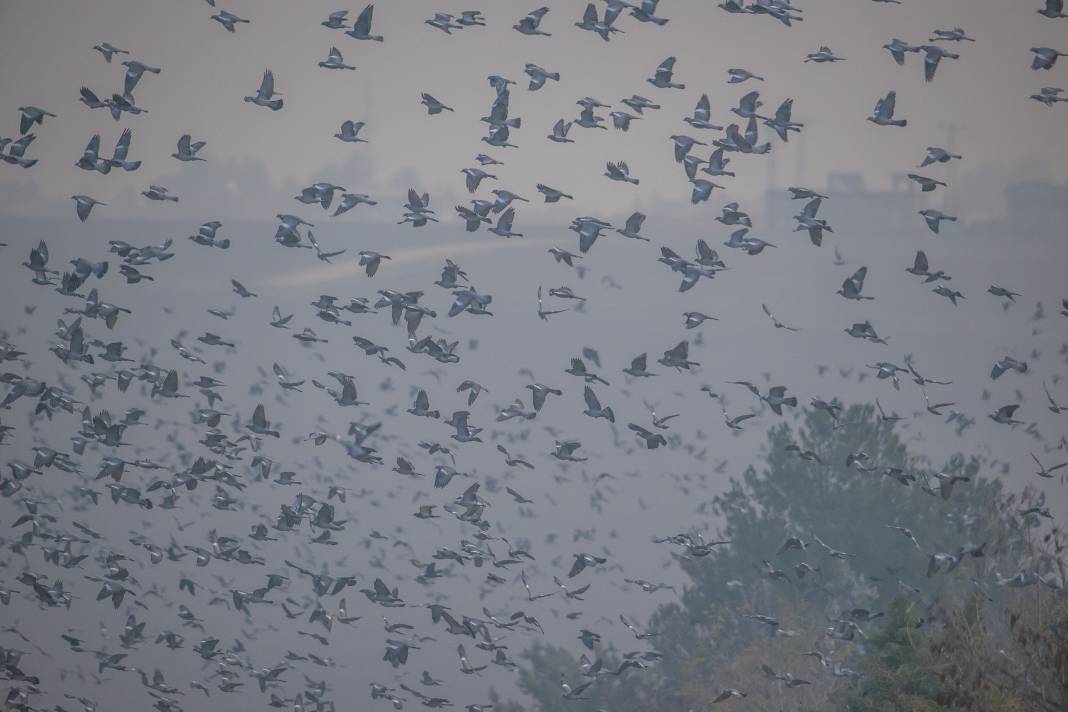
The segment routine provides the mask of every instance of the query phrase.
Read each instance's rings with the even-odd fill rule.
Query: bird
[[[466,175],[465,182],[467,190],[471,193],[475,193],[480,185],[482,180],[488,178],[496,180],[498,177],[478,168],[466,168],[460,171]]]
[[[990,374],[991,380],[996,380],[1009,371],[1014,371],[1022,374],[1028,372],[1029,366],[1027,362],[1018,360],[1010,356],[1006,356],[995,363]]]
[[[128,128],[123,131],[117,142],[111,159],[106,159],[108,164],[112,168],[120,168],[128,172],[136,171],[141,165],[141,161],[133,161],[127,160],[127,157],[132,139],[132,131]]]
[[[903,127],[907,125],[907,119],[894,119],[896,104],[896,91],[889,91],[885,97],[877,101],[872,116],[868,117],[868,120],[880,126],[888,126]]]
[[[646,218],[645,214],[636,211],[629,216],[623,228],[617,228],[616,232],[628,238],[646,241],[650,239],[639,234],[642,226]]]
[[[569,139],[567,135],[573,122],[567,122],[563,119],[559,119],[554,125],[552,131],[548,136],[549,140],[559,143],[574,143],[573,139]]]
[[[1068,97],[1062,97],[1063,89],[1058,87],[1044,87],[1040,89],[1039,93],[1031,95],[1030,98],[1048,107],[1051,107],[1060,102],[1068,102]]]
[[[573,578],[578,575],[587,568],[602,565],[607,563],[607,559],[586,553],[579,553],[574,555],[574,561],[568,574],[568,578]]]
[[[531,63],[527,63],[524,68],[524,73],[530,77],[528,85],[528,91],[536,91],[542,88],[548,80],[559,82],[561,76],[559,72],[550,72],[535,64]]]
[[[906,176],[913,181],[920,185],[922,192],[932,192],[939,186],[946,186],[946,183],[938,180],[912,173],[911,173]]]
[[[1015,412],[1019,409],[1019,404],[1010,404],[999,408],[989,416],[993,421],[1000,424],[1017,425],[1022,424],[1022,421],[1014,419]]]
[[[934,163],[947,163],[952,160],[960,160],[962,156],[938,147],[928,147],[926,150],[926,155],[919,167],[925,167]]]
[[[653,416],[653,427],[663,430],[669,429],[668,421],[672,420],[680,415],[680,413],[673,413],[670,415],[658,415],[655,409],[650,407],[647,403],[645,406],[649,411],[649,415]]]
[[[744,68],[728,68],[728,83],[733,84],[742,83],[751,79],[759,81],[764,81],[764,78],[755,74]]]
[[[512,232],[512,227],[516,212],[515,207],[510,207],[500,214],[495,225],[488,230],[500,237],[510,238],[513,237],[524,237],[521,233]]]
[[[816,196],[806,204],[801,213],[793,217],[798,223],[795,231],[807,231],[813,245],[818,246],[822,246],[823,232],[833,232],[833,229],[827,224],[826,220],[817,218],[816,215],[822,203],[822,198]]]
[[[1048,19],[1055,19],[1068,17],[1064,12],[1064,5],[1063,0],[1046,0],[1043,9],[1036,11]]]
[[[372,206],[377,205],[377,201],[373,200],[370,196],[363,194],[346,193],[341,195],[338,205],[332,217],[336,217],[347,212],[357,206],[363,204]]]
[[[584,413],[592,418],[603,418],[607,420],[611,423],[615,423],[615,416],[611,407],[603,407],[591,388],[588,384],[584,390],[584,399],[587,407]]]
[[[369,4],[360,12],[351,29],[344,34],[354,39],[381,42],[385,41],[382,35],[371,35],[371,27],[373,20],[374,4]],[[337,29],[343,28],[346,11],[341,11],[331,14],[330,19],[322,24]]]
[[[1050,70],[1054,67],[1059,56],[1068,56],[1068,54],[1048,47],[1032,47],[1031,51],[1033,55],[1031,66],[1031,70]]]
[[[683,314],[685,319],[684,326],[687,329],[692,329],[697,327],[704,323],[707,320],[717,321],[719,319],[704,314],[700,312],[690,311]]]
[[[792,121],[793,99],[786,99],[777,108],[774,116],[763,120],[764,124],[773,129],[782,141],[787,142],[791,131],[799,133],[804,126],[801,122]]]
[[[925,57],[924,63],[925,81],[930,82],[933,80],[940,63],[942,59],[959,59],[960,55],[946,50],[942,47],[937,45],[922,45],[918,49],[924,53]]]
[[[453,113],[454,109],[442,103],[428,93],[423,92],[421,95],[421,102],[427,109],[428,115],[436,115],[446,110]]]
[[[744,698],[749,696],[745,693],[733,688],[724,688],[710,703],[714,705],[735,698]]]
[[[1031,453],[1031,457],[1039,468],[1035,475],[1047,479],[1055,477],[1051,473],[1063,468],[1068,467],[1068,462],[1058,464],[1047,468],[1043,465],[1033,453]]]
[[[183,162],[206,161],[207,160],[198,156],[199,151],[204,148],[207,142],[201,141],[193,142],[190,134],[183,134],[179,139],[177,145],[177,151],[171,157]]]
[[[318,66],[322,68],[331,69],[340,69],[355,70],[357,67],[345,63],[341,53],[335,46],[329,49],[327,59],[319,62]]]
[[[928,41],[954,41],[952,42],[968,41],[975,42],[974,38],[968,36],[962,28],[958,27],[950,29],[937,29],[933,31],[934,37]]]
[[[603,19],[598,19],[596,7],[593,3],[588,3],[585,10],[581,21],[574,24],[581,29],[593,32],[607,42],[612,34],[622,32],[618,28],[614,27],[614,23],[625,6],[621,3],[610,2],[605,10]]]
[[[528,13],[517,22],[513,27],[519,33],[530,36],[551,36],[551,34],[540,30],[540,24],[544,17],[549,11],[549,7],[541,7]]]
[[[875,298],[869,296],[863,295],[862,292],[867,274],[867,266],[862,266],[851,276],[842,282],[842,286],[838,293],[845,298],[858,301],[863,300],[871,300]]]
[[[237,24],[242,23],[248,24],[250,21],[225,10],[221,10],[210,17],[219,23],[230,33],[235,33]]]
[[[659,0],[644,0],[638,5],[630,5],[631,16],[643,23],[650,22],[661,27],[665,25],[669,22],[669,18],[656,17],[656,13]]]
[[[352,143],[367,142],[366,139],[362,139],[358,135],[365,125],[362,121],[358,122],[350,120],[347,120],[342,123],[338,133],[334,136],[344,142]]]
[[[723,130],[722,126],[717,125],[710,123],[710,101],[707,94],[702,94],[695,108],[692,116],[684,117],[684,121],[694,128],[702,129]]]
[[[953,290],[945,286],[941,285],[931,290],[935,293],[946,298],[955,306],[957,305],[957,300],[965,298],[960,291]]]
[[[142,192],[142,195],[152,200],[159,201],[165,201],[178,202],[179,200],[178,196],[170,194],[167,188],[159,185],[150,185],[148,189]]]
[[[615,181],[623,182],[635,185],[639,185],[639,179],[631,176],[626,162],[621,161],[614,163],[609,161],[606,165],[606,171],[604,175]]]
[[[141,79],[146,72],[159,75],[162,69],[148,65],[136,60],[127,60],[122,62],[122,65],[126,67],[126,72],[124,78],[124,91],[123,96],[128,97],[132,96],[134,90]]]
[[[366,275],[369,277],[374,277],[383,259],[389,260],[393,259],[390,256],[381,254],[370,250],[364,250],[359,252],[359,262],[360,266],[365,268]]]
[[[30,130],[34,125],[43,126],[44,118],[49,117],[55,118],[56,114],[50,112],[35,106],[23,106],[18,109],[20,113],[19,133],[24,135],[29,133]]]
[[[1050,393],[1044,381],[1043,383],[1043,387],[1048,403],[1048,409],[1053,413],[1058,415],[1064,412],[1068,412],[1068,408],[1059,406]]]
[[[107,205],[89,196],[83,195],[76,195],[71,197],[75,202],[77,215],[80,221],[84,223],[88,218],[94,207],[98,205]]]
[[[817,50],[806,55],[805,62],[826,63],[831,63],[839,61],[844,61],[844,58],[835,55],[833,51],[828,46],[820,46]]]
[[[767,306],[768,305],[762,303],[761,306],[764,312],[772,321],[776,329],[784,329],[788,331],[796,332],[801,330],[798,328],[789,326],[779,321],[772,313]]]
[[[887,49],[896,63],[900,66],[905,64],[905,52],[916,53],[920,51],[919,46],[914,46],[895,37],[890,43],[883,45],[883,48]]]
[[[272,71],[268,68],[264,73],[261,83],[255,95],[245,97],[244,100],[255,105],[268,108],[273,111],[279,111],[283,106],[283,99],[276,93],[274,88],[275,84],[274,76]]]
[[[924,219],[929,229],[937,235],[940,231],[940,226],[943,221],[957,222],[957,217],[949,215],[935,209],[923,209],[918,212]]]
[[[628,98],[621,100],[621,102],[639,114],[643,114],[644,109],[659,110],[661,106],[644,97],[635,94]]]
[[[740,424],[746,420],[756,417],[756,413],[745,413],[734,417],[730,417],[726,410],[721,408],[721,410],[725,423],[730,430],[735,431],[741,431],[742,429]]]
[[[129,52],[114,46],[107,42],[103,42],[94,46],[93,49],[101,53],[104,57],[106,62],[110,64],[113,57],[117,54],[124,54],[128,56]]]
[[[25,152],[36,139],[36,134],[25,134],[18,139],[13,141],[9,139],[0,139],[0,159],[8,163],[16,165],[23,168],[30,168],[37,164],[37,159],[31,159],[25,158]],[[8,146],[8,153],[3,155],[3,147]],[[95,164],[89,167],[94,170],[97,166]]]
[[[646,79],[649,83],[658,88],[666,88],[685,89],[685,84],[677,83],[672,81],[676,59],[673,55],[661,62],[652,78]]]

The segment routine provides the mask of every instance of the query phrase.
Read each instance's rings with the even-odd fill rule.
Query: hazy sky
[[[55,678],[58,670],[92,662],[59,647],[57,633],[72,627],[96,646],[112,649],[128,611],[188,635],[187,648],[175,654],[146,643],[135,664],[162,668],[179,685],[211,674],[188,649],[203,635],[178,623],[173,603],[187,603],[225,643],[254,628],[259,636],[249,655],[257,667],[276,663],[287,649],[330,653],[337,669],[301,667],[288,673],[284,695],[301,690],[301,672],[329,679],[338,699],[364,700],[371,680],[392,684],[430,668],[457,705],[484,701],[488,687],[514,691],[506,673],[475,679],[458,673],[453,637],[430,627],[423,608],[387,612],[438,637],[397,674],[384,663],[380,610],[350,588],[345,595],[360,624],[335,634],[326,652],[295,632],[310,626],[263,607],[249,621],[206,599],[257,586],[289,556],[367,582],[380,574],[416,605],[446,598],[464,615],[527,607],[515,567],[505,572],[508,583],[479,599],[484,570],[453,566],[448,580],[423,588],[410,564],[475,533],[448,516],[425,523],[411,516],[419,504],[451,502],[468,481],[441,490],[388,473],[396,456],[409,457],[423,473],[449,460],[418,448],[419,439],[446,441],[492,503],[493,533],[529,541],[539,560],[528,567],[537,591],[546,591],[577,550],[604,552],[629,576],[683,585],[686,578],[650,537],[692,528],[710,533],[717,522],[698,508],[760,456],[767,429],[783,421],[765,409],[735,435],[701,385],[723,394],[732,416],[760,406],[735,380],[788,385],[798,398],[880,403],[908,418],[900,427],[912,450],[938,466],[955,451],[987,454],[989,477],[1006,471],[1013,488],[1035,482],[1028,453],[1056,445],[1066,422],[1046,410],[1042,382],[1066,405],[1064,318],[1055,309],[1064,293],[1064,241],[971,230],[975,223],[1001,215],[1005,186],[1018,181],[1062,182],[1068,173],[1067,105],[1045,108],[1027,96],[1068,82],[1068,61],[1042,74],[1029,69],[1032,45],[1068,50],[1067,23],[1041,19],[1037,0],[903,0],[901,7],[860,0],[798,0],[806,19],[789,30],[770,18],[726,14],[709,1],[662,0],[663,28],[623,18],[610,44],[575,28],[585,3],[554,1],[542,25],[553,37],[523,37],[509,28],[538,2],[487,2],[485,26],[444,34],[423,24],[434,12],[462,9],[423,2],[380,2],[373,25],[385,43],[359,42],[320,26],[335,3],[237,0],[225,8],[252,21],[231,36],[209,18],[214,11],[203,1],[95,1],[90,12],[65,3],[7,0],[0,5],[0,136],[16,136],[19,105],[37,105],[58,114],[35,129],[31,170],[0,163],[0,329],[28,357],[3,368],[69,387],[95,411],[147,407],[149,427],[132,429],[124,458],[153,457],[178,468],[179,454],[206,454],[189,411],[204,404],[189,382],[211,373],[225,382],[223,430],[236,437],[259,402],[284,432],[260,451],[303,480],[298,488],[252,481],[248,451],[232,467],[251,483],[237,512],[211,509],[212,484],[182,495],[180,510],[147,512],[107,501],[83,511],[65,497],[55,506],[64,528],[73,516],[104,534],[107,544],[128,554],[142,593],[157,583],[169,601],[140,597],[153,611],[96,603],[93,559],[76,573],[46,569],[78,592],[70,615],[43,614],[27,595],[1,610],[56,658],[32,663],[53,696],[68,688],[120,706],[130,677],[110,689]],[[76,256],[112,262],[107,276],[84,286],[131,310],[113,330],[87,318],[86,339],[123,340],[132,359],[179,370],[188,401],[153,401],[136,385],[121,395],[110,380],[94,398],[79,378],[112,366],[64,365],[50,353],[57,321],[83,302],[34,284],[20,262],[44,238],[60,271]],[[752,88],[769,111],[791,96],[804,131],[785,144],[770,134],[772,156],[734,156],[728,190],[695,207],[667,136],[702,133],[681,122],[705,91],[718,121]],[[951,183],[930,197],[831,195],[820,210],[836,230],[816,249],[789,219],[803,204],[765,197],[765,189],[803,182],[821,190],[829,173],[858,172],[874,190],[889,190],[893,175],[915,170],[927,146],[947,145],[952,128],[961,162],[920,171]],[[438,311],[419,333],[459,341],[460,364],[444,366],[406,351],[407,337],[382,311],[336,327],[319,320],[309,304],[321,294],[372,298],[386,289],[426,291],[422,303]],[[338,547],[313,547],[305,530],[270,545],[247,540],[250,525],[272,522],[281,504],[338,482],[364,495],[337,507],[350,521]],[[484,151],[504,161],[476,197],[502,186],[534,200],[518,205],[517,240],[464,231],[451,206],[469,200],[460,171]],[[149,563],[130,536],[203,547],[213,526],[268,558],[267,567]],[[625,132],[572,129],[574,145],[545,140],[557,118],[577,118],[576,100],[590,95],[614,106],[634,92],[663,104]],[[116,121],[77,102],[83,84],[103,97],[121,89],[123,68],[90,49],[106,40],[163,71],[143,78],[135,96],[148,113]],[[578,248],[566,225],[578,214],[622,220],[635,208],[647,213],[646,244],[607,233],[574,270],[553,262],[548,247]],[[79,414],[32,420],[28,398],[1,416],[17,429],[0,455],[32,462],[34,444],[67,450]],[[954,381],[930,392],[978,422],[959,439],[945,418],[927,414],[918,386],[874,380],[869,365],[885,359],[902,365],[908,353],[928,377]],[[933,29],[959,26],[973,36],[927,85],[917,54],[899,68],[881,46],[894,37],[923,44]],[[454,444],[445,425],[405,414],[418,387],[444,415],[469,406],[455,386],[474,377],[490,389],[471,409],[472,424],[486,428],[486,444]],[[617,412],[616,429],[582,415],[582,383],[563,371],[584,346],[599,351],[606,381],[597,391]],[[342,432],[359,418],[385,423],[373,441],[387,464],[356,467],[332,441],[317,449],[303,438],[312,431]],[[679,295],[679,276],[656,262],[664,245],[690,258],[700,237],[717,249],[730,268]],[[106,154],[126,126],[133,130],[131,158],[145,161],[139,172],[92,175],[73,167],[92,134],[100,133]],[[480,292],[494,296],[490,316],[445,317],[453,295],[434,285],[446,257],[459,262]],[[355,374],[366,409],[340,408],[318,387],[283,395],[269,372],[276,361],[300,378],[333,384],[329,369]],[[493,94],[487,75],[514,78],[510,113],[523,119],[512,150],[480,143]],[[381,199],[337,219],[291,199],[301,187],[322,179]],[[174,259],[142,269],[157,281],[126,286],[107,240],[146,245],[173,239]],[[326,250],[347,249],[331,266],[273,242],[275,213],[307,217]],[[619,591],[622,572],[613,568],[598,580],[589,606],[643,618],[668,596]],[[777,245],[754,257],[721,246],[732,230],[712,220],[731,197],[755,216],[754,233]],[[566,392],[533,422],[496,424],[497,409],[529,394],[524,370]],[[650,421],[646,403],[679,414],[669,449],[640,450],[625,423]],[[965,298],[955,307],[905,270],[921,248]],[[396,224],[407,187],[429,192],[441,222],[419,230]],[[567,286],[586,299],[585,308],[538,321],[536,289]],[[565,600],[553,598],[540,610],[548,639],[580,652]],[[914,210],[951,199],[961,219],[934,238]],[[907,129],[880,128],[866,121],[877,99],[894,89]],[[271,68],[286,106],[276,114],[244,102]],[[212,218],[223,220],[229,252],[194,245],[185,237]],[[689,339],[695,372],[679,374],[652,364],[680,340]],[[547,454],[562,437],[581,438],[589,464],[563,467]],[[353,349],[353,334],[386,346],[409,366],[403,373]],[[169,157],[183,132],[206,142],[205,163],[181,164]],[[994,424],[986,414],[1012,401],[1040,436]],[[842,300],[834,291],[859,266],[869,266],[865,303]],[[30,482],[31,494],[55,497],[79,481],[52,470]],[[671,54],[685,91],[656,89],[644,81]],[[1030,372],[991,381],[990,366],[1005,355],[1030,361]],[[625,160],[642,183],[635,188],[601,177],[607,160]],[[660,377],[632,383],[620,370],[642,351]],[[332,137],[344,119],[364,120],[366,144],[343,144]],[[881,346],[849,338],[842,330],[868,319],[890,343]],[[537,92],[526,91],[526,61],[563,75]],[[81,225],[69,197],[82,192],[107,202]],[[505,469],[494,441],[537,463],[532,472]],[[355,259],[364,248],[392,256],[370,280]],[[196,576],[210,592],[194,599],[173,595],[180,574]],[[178,204],[150,202],[138,195],[150,183],[164,184],[182,198]],[[504,480],[537,502],[530,517],[493,485]],[[572,193],[576,201],[545,205],[534,188],[539,181]],[[333,44],[357,71],[327,71],[316,66]],[[102,458],[113,450],[91,445],[81,460],[88,487]],[[832,66],[802,62],[823,43],[847,60]],[[424,90],[457,109],[431,118],[418,101]],[[42,568],[38,551],[2,570],[5,588],[23,567]],[[295,577],[279,595],[310,604],[308,581]],[[745,67],[767,80],[727,86],[728,67]],[[290,334],[311,326],[330,342],[306,349]],[[204,356],[204,366],[182,360],[168,342],[175,337]],[[619,645],[634,643],[628,630],[587,617]],[[233,352],[197,343],[205,330],[237,343]],[[1024,293],[1008,306],[985,291],[993,283]],[[269,327],[273,306],[293,315],[292,332]],[[188,709],[233,709],[233,702],[216,693]],[[1066,513],[1062,486],[1053,480],[1047,490],[1058,517]],[[690,331],[682,327],[686,310],[718,318]],[[14,500],[1,500],[0,521],[13,521],[22,511]],[[233,277],[261,296],[244,301],[230,290]],[[412,548],[369,540],[374,529],[406,541]],[[774,329],[761,304],[800,332]],[[156,475],[138,472],[126,480],[145,488]],[[206,314],[207,308],[236,310],[226,322]],[[509,653],[517,656],[530,640],[515,635]],[[249,688],[236,700],[261,702]]]
[[[575,193],[592,209],[623,211],[664,198],[685,200],[689,189],[672,159],[668,135],[686,127],[679,123],[704,91],[711,96],[714,119],[734,117],[726,112],[749,89],[759,89],[767,111],[792,96],[796,119],[807,124],[803,136],[773,150],[779,186],[801,179],[820,187],[830,171],[861,171],[872,187],[887,188],[890,173],[907,171],[920,161],[916,146],[946,144],[950,125],[957,127],[956,148],[967,157],[959,168],[962,193],[972,184],[987,197],[999,195],[988,174],[1007,180],[1027,175],[1063,179],[1068,171],[1061,113],[1026,98],[1043,86],[1059,84],[1064,63],[1048,73],[1031,71],[1029,47],[1063,45],[1063,28],[1039,16],[1029,4],[986,0],[947,0],[887,5],[865,1],[815,0],[802,4],[805,20],[788,29],[770,18],[729,15],[710,2],[675,0],[660,7],[670,22],[665,28],[624,20],[615,41],[608,43],[576,28],[584,2],[553,2],[543,26],[553,37],[523,37],[509,28],[536,4],[504,0],[484,9],[488,26],[445,34],[421,23],[444,6],[415,2],[378,3],[373,27],[387,42],[360,42],[318,25],[335,4],[314,2],[233,2],[228,9],[253,21],[231,36],[208,17],[215,11],[199,0],[101,1],[72,21],[72,9],[64,4],[9,0],[0,8],[0,92],[9,122],[1,135],[14,134],[17,106],[33,103],[60,115],[39,130],[32,154],[41,161],[32,174],[7,168],[0,181],[31,179],[49,199],[89,191],[105,202],[131,196],[123,213],[175,214],[174,206],[149,204],[137,195],[149,182],[160,182],[181,194],[206,180],[213,191],[199,206],[217,215],[272,215],[248,179],[264,175],[275,188],[327,179],[362,193],[395,193],[412,182],[443,197],[464,192],[459,168],[473,164],[486,125],[475,119],[486,114],[493,96],[485,77],[497,73],[520,82],[512,96],[512,113],[524,122],[511,141],[522,148],[489,151],[508,165],[495,168],[503,186],[526,195],[539,180]],[[655,99],[664,107],[632,125],[630,132],[573,129],[575,144],[555,145],[544,138],[557,118],[577,118],[576,99],[589,95],[614,106],[634,92]],[[123,69],[90,49],[105,40],[164,70],[143,80],[135,94],[149,113],[114,123],[104,110],[91,111],[77,102],[79,86],[88,86],[102,97],[120,89]],[[919,54],[899,68],[881,46],[895,37],[917,44],[927,41],[933,29],[961,26],[978,42],[953,45],[963,58],[942,63],[935,81],[925,85]],[[92,133],[99,132],[107,151],[126,125],[134,130],[132,155],[145,160],[141,172],[99,180],[72,167]],[[742,156],[731,192],[745,197],[763,190],[769,179],[768,161]],[[286,109],[274,114],[241,101],[256,89],[265,68],[273,68]],[[899,91],[898,114],[910,121],[904,130],[884,130],[863,120],[890,88]],[[629,193],[600,178],[605,160],[626,160],[647,188]],[[169,156],[179,135],[188,132],[207,143],[205,165],[180,165]],[[644,81],[667,55],[677,55],[676,78],[687,90],[656,90]],[[527,93],[522,68],[529,61],[561,74],[561,81]],[[365,120],[368,144],[344,145],[332,137],[344,119]],[[848,60],[828,66],[802,62],[805,55],[824,43]],[[334,44],[357,71],[323,71],[317,65]],[[431,118],[417,102],[424,90],[457,109]],[[745,67],[767,80],[727,86],[726,68]],[[37,212],[61,209],[21,199],[12,209]]]

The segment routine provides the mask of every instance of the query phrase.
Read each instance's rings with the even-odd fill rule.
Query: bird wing
[[[270,99],[274,94],[274,79],[273,72],[268,69],[264,73],[261,83],[257,93],[258,97],[262,99]]]
[[[634,212],[627,220],[625,226],[626,232],[636,234],[640,229],[646,217],[645,215],[639,212]]]
[[[112,160],[119,161],[125,161],[127,156],[130,143],[132,138],[132,132],[128,127],[122,133],[116,145]]]
[[[895,112],[896,102],[896,91],[890,91],[882,101],[882,115],[886,118],[891,118]]]
[[[697,104],[694,113],[694,118],[699,121],[703,121],[707,122],[710,116],[710,102],[707,94],[702,94],[702,95]]]
[[[670,81],[672,74],[674,65],[677,59],[673,56],[666,59],[657,67],[656,74],[656,78],[666,81]]]
[[[498,218],[497,228],[503,232],[511,232],[513,222],[515,214],[515,208],[510,207]]]
[[[601,405],[591,387],[588,384],[584,389],[584,399],[587,406],[590,411],[596,412],[602,410]]]
[[[806,204],[802,212],[803,216],[808,219],[814,219],[821,205],[821,198],[816,197]]]
[[[925,56],[924,70],[925,74],[925,81],[930,82],[934,77],[942,56],[940,52],[928,50]]]
[[[918,250],[914,262],[914,271],[921,273],[926,273],[929,269],[928,259],[924,251]]]
[[[867,273],[867,267],[862,265],[852,276],[849,281],[853,283],[858,292],[863,288],[863,284]]]
[[[368,4],[360,14],[354,24],[354,31],[358,34],[364,35],[369,34],[373,17],[374,4]]]

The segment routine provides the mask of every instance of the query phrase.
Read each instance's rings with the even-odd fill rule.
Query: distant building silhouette
[[[1006,189],[1007,214],[1005,220],[1006,228],[1013,234],[1025,237],[1057,237],[1064,239],[1068,234],[1068,184],[1026,182],[1008,185]]]
[[[893,174],[890,190],[876,191],[868,190],[861,173],[829,173],[825,189],[806,186],[831,197],[821,207],[820,216],[828,219],[836,233],[877,230],[883,236],[903,235],[924,228],[923,223],[917,212],[927,204],[913,182],[904,174]],[[782,189],[767,192],[765,199],[765,219],[770,229],[776,231],[793,230],[792,216],[800,212],[805,202],[792,200],[789,191]]]

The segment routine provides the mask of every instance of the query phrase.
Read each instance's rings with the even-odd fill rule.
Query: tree
[[[783,423],[770,430],[762,468],[748,467],[711,506],[722,522],[716,538],[732,542],[701,558],[673,554],[692,582],[676,602],[659,607],[647,625],[661,634],[651,643],[663,660],[651,669],[628,671],[624,681],[597,682],[587,690],[592,700],[583,707],[561,700],[559,679],[582,680],[579,664],[564,650],[542,646],[529,650],[519,684],[541,710],[629,709],[668,710],[705,707],[727,686],[748,694],[730,704],[737,712],[801,705],[806,709],[939,710],[954,705],[980,705],[972,709],[1044,709],[1047,701],[1065,703],[1067,621],[1059,534],[1035,537],[1039,518],[1019,513],[1036,502],[1036,493],[1005,494],[999,481],[980,476],[983,459],[956,455],[934,474],[929,463],[907,451],[892,422],[881,418],[870,405],[853,405],[834,420],[823,411],[806,411],[794,425]],[[1009,586],[1001,571],[1034,576],[1026,589]],[[805,542],[804,548],[779,549],[791,536]],[[825,654],[826,668],[805,652]],[[1007,661],[1010,647],[1020,659]]]

